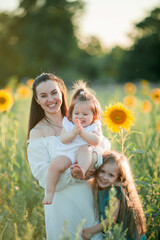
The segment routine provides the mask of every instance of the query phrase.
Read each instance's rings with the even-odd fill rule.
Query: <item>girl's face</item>
[[[105,163],[101,168],[98,174],[97,179],[98,186],[102,189],[104,189],[108,187],[111,187],[112,184],[115,184],[118,178],[118,168],[116,164],[112,163]]]
[[[84,128],[92,124],[93,120],[93,113],[91,109],[90,104],[87,102],[79,102],[75,104],[72,114],[72,121],[74,124],[76,119],[78,119],[79,120],[81,124]]]
[[[56,81],[48,80],[47,81],[40,83],[36,88],[37,100],[36,98],[37,103],[41,106],[45,113],[46,114],[51,114],[59,112],[61,110],[62,100],[62,94]]]

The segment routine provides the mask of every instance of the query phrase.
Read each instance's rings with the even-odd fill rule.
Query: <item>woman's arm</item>
[[[49,151],[48,147],[51,145],[47,143],[55,140],[53,139],[47,140],[46,136],[43,136],[42,132],[41,132],[40,128],[39,128],[31,130],[30,138],[28,141],[28,145],[27,150],[28,160],[30,167],[32,173],[35,179],[38,180],[40,186],[44,188],[45,190],[46,186],[46,178],[48,169],[50,162],[51,161],[54,157],[54,152],[53,154],[53,158],[51,159],[51,156],[49,155]],[[56,187],[56,191],[60,191],[64,189],[70,185],[75,183],[75,179],[71,177],[70,171],[69,170],[62,174],[61,173],[60,179]],[[57,138],[53,144],[53,151],[55,150],[56,152],[56,145],[59,140]]]
[[[36,180],[38,180],[40,186],[44,188],[46,187],[46,179],[47,171],[50,161],[48,152],[44,143],[44,140],[42,136],[39,131],[35,129],[35,130],[33,129],[30,134],[30,139],[28,140],[27,153],[28,160],[30,167],[32,173]]]
[[[79,151],[81,150],[81,151],[83,155],[84,158],[85,156],[85,151],[88,151],[90,149],[91,152],[92,150],[92,159],[93,159],[92,163],[87,172],[85,176],[85,179],[88,179],[95,174],[97,168],[98,169],[100,167],[103,161],[103,160],[102,156],[105,151],[110,151],[111,145],[109,140],[102,135],[101,140],[99,145],[91,148],[90,146],[82,146]]]
[[[48,169],[50,162],[50,158],[48,153],[47,144],[48,146],[47,142],[45,145],[45,139],[41,139],[43,138],[35,140],[30,140],[28,145],[27,152],[28,156],[28,160],[30,167],[32,173],[35,179],[38,180],[40,186],[45,189],[46,187],[46,178]],[[75,183],[75,179],[71,177],[70,171],[68,169],[65,173],[61,174],[60,179],[56,187],[56,191],[60,191],[71,185]]]
[[[98,126],[96,130],[97,131],[92,132],[88,132],[83,129],[80,133],[81,134],[79,134],[82,139],[84,140],[90,145],[96,146],[97,145],[100,143],[101,130],[102,129]]]
[[[104,223],[106,227],[107,229],[108,225],[108,222],[106,218],[103,222],[103,223],[100,223],[90,228],[83,229],[82,233],[81,237],[82,235],[83,240],[87,240],[91,239],[92,236],[99,232],[104,230]],[[113,220],[113,223],[117,221],[119,211],[120,207],[120,200],[116,198],[115,203],[114,201],[113,206],[116,206],[116,209],[112,216]]]

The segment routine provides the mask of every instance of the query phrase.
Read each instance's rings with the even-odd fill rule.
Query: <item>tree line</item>
[[[128,49],[124,49],[118,46],[116,46],[108,52],[104,51],[99,40],[95,37],[91,37],[89,41],[83,48],[79,46],[79,41],[75,33],[78,27],[78,21],[76,21],[83,13],[85,6],[83,0],[68,1],[66,0],[21,0],[17,9],[12,12],[0,12],[0,64],[1,68],[0,81],[0,86],[3,87],[12,76],[16,76],[19,82],[26,78],[34,78],[42,72],[52,72],[63,78],[67,84],[80,78],[99,83],[114,81],[116,82],[135,81],[142,78],[157,82],[159,81],[160,71],[159,65],[160,61],[160,37],[159,33],[160,25],[160,8],[155,8],[140,22],[135,25],[136,34],[134,36],[133,45]]]

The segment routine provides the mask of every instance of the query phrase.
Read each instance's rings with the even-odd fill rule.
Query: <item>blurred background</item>
[[[103,134],[110,140],[112,149],[124,153],[130,160],[139,195],[142,201],[147,223],[147,229],[146,236],[148,240],[160,240],[160,153],[159,149],[160,143],[160,1],[156,0],[46,0],[0,0],[0,187],[0,240],[46,240],[44,217],[44,211],[42,203],[44,192],[32,175],[26,158],[27,136],[27,130],[32,92],[31,88],[35,77],[43,72],[51,72],[63,78],[68,89],[73,82],[81,78],[85,80],[95,91],[103,110],[114,113],[115,119],[110,113],[106,119],[111,127],[103,125]],[[122,113],[125,128],[130,123],[129,118],[132,112],[135,120],[129,132],[122,128],[118,133],[113,131],[116,126],[120,129],[117,121]],[[119,234],[117,233],[114,240],[119,240]],[[71,240],[66,235],[62,240]]]
[[[82,78],[92,83],[115,83],[131,81],[136,83],[140,79],[146,79],[151,82],[158,83],[160,76],[160,0],[132,0],[130,1],[124,0],[119,1],[99,0],[15,0],[0,0],[0,64],[1,68],[0,81],[0,87],[4,87],[9,82],[15,83],[24,82],[28,79],[33,78],[43,72],[52,72],[63,78],[67,85],[78,79]]]

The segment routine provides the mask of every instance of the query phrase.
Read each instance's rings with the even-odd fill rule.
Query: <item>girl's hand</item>
[[[78,134],[78,130],[76,126],[77,125],[75,125],[72,130],[73,130],[73,132],[77,135]]]
[[[93,235],[91,232],[91,229],[89,228],[87,228],[83,230],[81,236],[83,240],[90,240]]]

